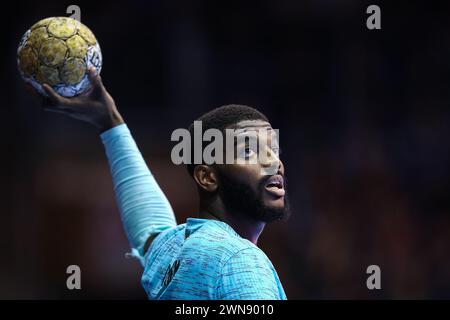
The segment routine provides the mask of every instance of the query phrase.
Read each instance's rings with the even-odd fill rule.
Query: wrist
[[[100,134],[104,132],[117,126],[125,123],[122,117],[116,108],[103,123],[98,127],[100,132],[99,131]]]

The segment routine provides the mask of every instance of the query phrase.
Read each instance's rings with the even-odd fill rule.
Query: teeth
[[[277,183],[272,183],[267,186],[269,187],[274,187],[281,188],[281,184]]]
[[[283,183],[277,180],[271,182],[266,185],[267,188],[275,188],[282,189],[283,187]]]

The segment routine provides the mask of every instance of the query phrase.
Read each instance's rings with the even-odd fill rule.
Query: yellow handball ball
[[[64,97],[72,97],[80,94],[89,89],[91,84],[88,77],[87,70],[92,67],[96,68],[99,74],[102,67],[102,55],[97,39],[88,27],[76,20],[68,17],[51,17],[42,20],[33,25],[23,36],[18,47],[17,54],[18,67],[21,75],[25,82],[29,83],[45,96],[46,94],[41,85],[45,83],[52,86],[54,90]]]

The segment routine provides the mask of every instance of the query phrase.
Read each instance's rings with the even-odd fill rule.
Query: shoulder
[[[151,243],[147,251],[146,256],[152,254],[154,254],[162,248],[164,248],[166,244],[177,240],[177,238],[180,242],[184,236],[184,232],[185,230],[186,224],[180,224],[172,228],[165,230],[156,236]]]
[[[223,274],[231,272],[238,272],[244,270],[251,270],[255,273],[265,273],[270,276],[274,270],[274,268],[268,257],[266,255],[261,249],[254,245],[241,249],[237,251],[231,256],[225,262],[222,269]]]
[[[282,288],[277,274],[271,262],[262,250],[255,246],[243,249],[237,252],[225,262],[221,270],[217,285],[217,291],[218,299],[232,300],[236,299],[263,300],[276,300],[284,298],[284,292]]]

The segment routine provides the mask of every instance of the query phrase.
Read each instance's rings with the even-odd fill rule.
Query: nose
[[[270,175],[279,174],[283,175],[284,173],[284,168],[282,163],[277,153],[276,153],[270,148],[266,148],[265,155],[264,153],[265,156],[260,157],[260,164],[266,175]]]

